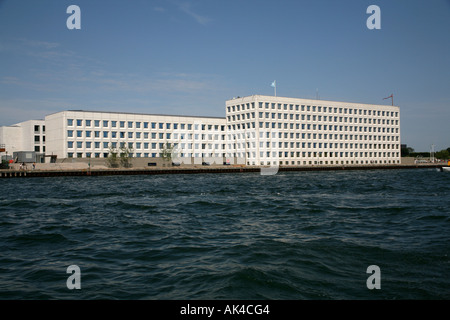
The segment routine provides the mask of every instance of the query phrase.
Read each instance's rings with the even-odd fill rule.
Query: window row
[[[335,160],[337,161],[331,160],[311,160],[307,161],[305,160],[301,161],[299,160],[293,161],[295,160],[279,161],[280,165],[341,165],[345,164],[350,165],[348,164],[354,165],[367,164],[371,165],[378,164],[399,164],[401,160],[394,160],[388,159],[390,160]],[[278,161],[261,161],[261,165],[277,165]],[[250,165],[255,165],[256,161],[248,161],[247,164]]]
[[[262,158],[322,158],[320,157],[329,158],[382,158],[380,157],[386,158],[399,157],[399,152],[369,152],[371,151],[363,152],[344,152],[339,152],[259,152],[259,157]],[[247,158],[252,159],[256,158],[256,152],[249,152],[245,153],[236,153],[237,157],[247,156]]]
[[[77,127],[91,127],[100,128],[101,123],[103,128],[111,128],[146,129],[160,129],[179,130],[177,129],[186,130],[206,130],[225,131],[225,125],[199,124],[172,123],[164,122],[150,122],[128,121],[102,120],[72,119],[67,119],[67,126],[72,127],[75,123]]]
[[[80,152],[75,153],[73,152],[68,152],[67,155],[68,158],[72,158],[76,157],[79,158],[108,158],[109,153],[103,152],[84,152],[86,153]],[[228,155],[224,153],[183,153],[178,156],[184,158],[189,158],[193,157],[197,158],[212,157],[225,157]],[[141,158],[143,157],[147,158],[151,157],[154,158],[159,157],[163,157],[163,153],[152,152],[154,153],[143,152],[145,153],[139,152],[134,153],[129,153],[129,157],[134,158]]]
[[[324,122],[347,123],[362,123],[390,125],[399,125],[399,119],[371,118],[349,117],[320,115],[279,113],[259,112],[259,120],[269,119],[276,120],[314,121]],[[255,114],[246,113],[248,114],[244,114],[230,115],[226,117],[229,122],[233,121],[237,121],[255,119]]]
[[[293,104],[270,103],[268,102],[259,102],[259,109],[266,109],[291,111],[324,112],[338,114],[352,114],[382,116],[398,117],[398,112],[396,111],[377,110],[371,109],[365,109],[345,107],[338,107],[316,106]],[[238,105],[227,106],[227,112],[237,112],[246,110],[250,110],[250,103]],[[254,104],[252,102],[252,109],[254,109]]]
[[[367,132],[384,132],[399,133],[399,127],[385,127],[363,126],[347,126],[339,125],[317,124],[282,123],[274,122],[260,122],[257,124],[254,122],[249,122],[247,123],[228,125],[230,131],[242,130],[249,129],[255,129],[258,124],[258,128],[265,129],[270,129],[301,130],[299,129],[306,130],[342,131]]]
[[[316,142],[259,142],[259,149],[359,149],[363,150],[374,149],[390,149],[399,150],[399,144],[389,144],[355,143],[338,143]],[[235,148],[236,150],[251,149],[255,149],[257,144],[254,142],[248,142],[244,143],[228,144],[229,150],[233,150]]]
[[[41,126],[39,125],[34,125],[34,133],[40,133],[41,131]],[[43,125],[42,128],[42,133],[45,133],[45,125]]]
[[[137,132],[127,132],[107,131],[71,130],[67,130],[67,137],[70,138],[74,137],[81,138],[118,138],[125,139],[123,138],[134,139],[187,139],[191,140],[192,139],[199,140],[200,138],[203,140],[217,140],[226,138],[224,135],[214,134],[209,134],[175,133]]]
[[[86,149],[110,149],[110,148],[114,149],[121,148],[125,147],[131,149],[146,149],[161,150],[165,149],[166,143],[152,143],[130,142],[102,142],[104,143],[95,142],[69,141],[68,141],[66,146],[70,149],[76,148],[81,149],[85,148]],[[180,150],[189,149],[204,149],[225,150],[225,144],[197,143],[181,143],[176,145]],[[171,147],[170,142],[167,147]]]

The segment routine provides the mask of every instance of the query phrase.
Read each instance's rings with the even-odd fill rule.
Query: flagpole
[[[391,98],[392,103],[392,107],[394,105],[393,100],[393,94],[392,94],[388,97],[383,99],[383,100]]]

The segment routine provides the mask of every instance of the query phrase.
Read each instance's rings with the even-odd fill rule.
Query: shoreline
[[[213,167],[194,167],[184,168],[180,167],[158,168],[100,169],[75,169],[41,170],[37,169],[33,170],[14,170],[8,169],[0,170],[0,178],[52,177],[77,176],[100,176],[123,175],[150,175],[173,174],[191,174],[214,173],[239,173],[260,172],[262,168],[267,168],[269,167],[252,166]],[[447,165],[439,164],[424,164],[406,165],[399,164],[395,165],[370,165],[360,166],[356,165],[326,166],[279,166],[277,172],[323,171],[364,170],[381,170],[404,169],[415,169],[436,168],[447,167]]]

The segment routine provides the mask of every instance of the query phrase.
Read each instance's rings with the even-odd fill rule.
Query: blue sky
[[[225,116],[225,100],[238,96],[260,94],[273,95],[272,81],[277,80],[277,96],[315,98],[317,89],[320,99],[379,104],[389,104],[391,100],[382,100],[393,92],[395,104],[401,107],[402,141],[418,151],[429,151],[432,143],[437,151],[450,146],[450,0],[385,0],[334,0],[257,0],[153,0],[94,0],[0,0],[0,125],[8,125],[31,119],[42,119],[46,114],[71,109],[191,115]],[[373,3],[381,8],[381,30],[370,30],[366,27],[367,9]],[[81,30],[68,30],[66,8],[73,3],[81,8]]]

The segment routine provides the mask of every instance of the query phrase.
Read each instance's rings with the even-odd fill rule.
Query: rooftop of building
[[[63,111],[55,112],[48,115],[52,115],[57,114],[63,112],[79,112],[90,113],[111,114],[118,114],[129,115],[150,116],[171,117],[178,117],[197,118],[214,119],[218,119],[225,120],[225,117],[206,116],[184,115],[162,114],[139,113],[130,112],[108,111],[83,110],[65,110]]]
[[[357,106],[366,106],[387,107],[391,107],[399,108],[399,106],[387,104],[375,104],[360,102],[339,101],[333,100],[316,99],[304,98],[288,97],[269,95],[250,95],[248,96],[239,97],[234,97],[226,101],[227,103],[233,101],[240,99],[244,101],[252,100],[257,99],[273,101],[285,101],[283,102],[299,101],[308,102],[312,104],[315,103],[316,105],[325,104],[343,104]]]

